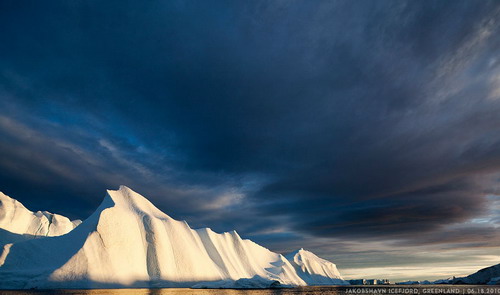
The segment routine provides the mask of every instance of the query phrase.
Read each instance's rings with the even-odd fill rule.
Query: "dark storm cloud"
[[[106,189],[125,184],[150,197],[172,216],[193,221],[194,225],[213,225],[217,230],[237,228],[244,233],[264,236],[275,227],[291,233],[283,239],[306,233],[320,237],[389,238],[410,239],[485,214],[488,194],[494,193],[499,181],[493,176],[500,169],[500,90],[498,2],[445,1],[415,2],[328,1],[312,3],[304,1],[246,2],[106,2],[78,1],[50,3],[3,1],[0,11],[1,120],[1,190],[36,207],[47,206],[74,216],[94,209]]]
[[[414,242],[411,244],[433,245],[431,244],[444,245],[440,247],[451,249],[457,249],[461,247],[465,248],[474,247],[500,247],[500,239],[495,228],[490,226],[471,226],[473,227],[459,228],[441,231],[439,234],[430,235],[421,239],[420,241]],[[408,243],[403,243],[402,245],[408,245]]]

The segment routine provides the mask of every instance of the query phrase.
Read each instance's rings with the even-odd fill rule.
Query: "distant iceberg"
[[[273,252],[249,240],[243,239],[234,231],[218,234],[208,228],[192,230],[185,221],[177,221],[162,212],[145,198],[123,185],[118,191],[109,190],[102,203],[94,213],[81,224],[59,215],[47,213],[33,213],[16,201],[2,194],[0,225],[5,237],[3,249],[0,253],[0,289],[59,288],[177,287],[218,288],[263,288],[314,285],[347,285],[334,264],[302,249],[285,256]],[[14,239],[12,235],[46,237]],[[23,213],[18,218],[18,210]],[[14,225],[14,220],[22,220]]]
[[[7,244],[42,237],[58,236],[68,233],[82,222],[79,220],[70,221],[67,217],[45,211],[32,212],[26,208],[19,202],[0,192],[0,248]]]

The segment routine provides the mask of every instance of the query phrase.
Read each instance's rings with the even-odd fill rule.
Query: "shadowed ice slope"
[[[334,264],[318,258],[309,252],[299,251],[301,258],[292,263],[282,255],[273,252],[249,240],[242,239],[235,231],[227,233],[218,234],[207,228],[195,230],[191,229],[186,222],[174,220],[158,209],[145,198],[126,187],[122,186],[118,191],[109,191],[99,208],[79,226],[67,234],[62,236],[25,241],[6,246],[0,260],[0,288],[76,288],[119,287],[189,287],[202,282],[234,281],[244,278],[257,278],[289,285],[328,284],[339,284],[344,283]],[[305,262],[305,267],[296,261]],[[318,276],[329,276],[322,279]]]
[[[68,233],[82,222],[79,220],[71,221],[67,218],[63,216],[45,211],[32,212],[24,207],[21,203],[0,192],[0,249],[6,244],[39,237],[54,236],[62,235]]]

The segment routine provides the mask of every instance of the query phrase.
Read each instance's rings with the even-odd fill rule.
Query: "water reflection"
[[[401,286],[394,285],[390,286],[356,286],[334,287],[307,287],[287,289],[240,290],[218,289],[176,289],[172,288],[162,289],[103,289],[81,290],[34,290],[0,291],[0,295],[46,295],[50,294],[59,295],[372,295],[376,294],[399,295],[418,295],[449,294],[454,295],[500,294],[500,286],[470,286],[442,285],[410,286]]]
[[[324,293],[311,291],[312,292],[303,292],[306,290],[298,289],[273,289],[251,290],[214,289],[191,289],[181,288],[177,289],[173,288],[167,288],[165,289],[103,289],[81,290],[32,290],[0,291],[1,295],[70,295],[278,295],[311,294],[318,295]],[[336,292],[332,293],[330,292],[327,294],[335,294]]]
[[[85,295],[299,295],[307,295],[340,294],[345,292],[338,292],[339,288],[329,287],[317,288],[311,287],[306,288],[280,289],[239,290],[225,289],[188,289],[184,288],[146,289],[103,289],[81,290],[28,290],[4,291],[0,290],[0,295]]]

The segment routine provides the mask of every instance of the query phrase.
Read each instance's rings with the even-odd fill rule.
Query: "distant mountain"
[[[41,237],[62,235],[68,233],[82,222],[79,220],[71,221],[66,217],[45,211],[39,211],[35,213],[27,209],[19,202],[0,192],[0,248],[6,244]]]
[[[453,284],[498,284],[500,280],[500,264],[499,264],[484,268],[466,277],[455,278],[450,281]]]
[[[394,284],[399,285],[425,285],[432,284],[434,283],[427,280],[421,281],[411,281],[411,280],[409,281],[397,282]]]
[[[329,285],[348,284],[340,275],[335,265],[303,249],[285,256],[273,252],[249,240],[243,239],[234,231],[218,234],[208,228],[192,230],[185,221],[177,221],[162,212],[145,198],[123,185],[118,191],[108,191],[102,203],[94,213],[75,229],[70,229],[75,223],[53,214],[51,219],[42,213],[51,222],[47,226],[41,221],[47,229],[39,232],[31,225],[39,223],[33,218],[21,217],[2,219],[0,226],[9,233],[54,234],[72,230],[68,233],[60,236],[26,240],[5,245],[0,253],[0,289],[53,288],[103,288],[126,287],[236,287],[275,287],[281,285]],[[20,206],[5,205],[13,202],[2,202],[2,216],[14,216]],[[13,225],[14,220],[26,220],[26,226]],[[54,219],[61,226],[55,226]]]

